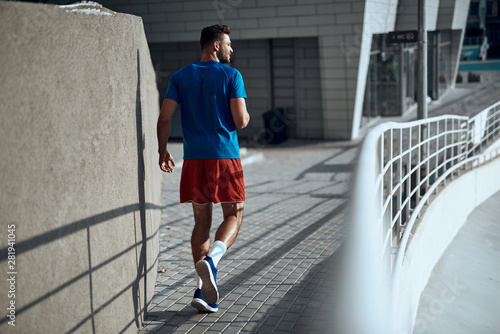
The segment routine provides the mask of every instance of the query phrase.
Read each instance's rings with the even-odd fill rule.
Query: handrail
[[[368,276],[373,275],[367,270],[376,270],[374,277],[384,278],[378,284],[391,286],[386,292],[389,296],[394,295],[410,234],[425,207],[432,199],[431,195],[438,192],[448,181],[473,168],[500,155],[500,148],[491,151],[485,156],[481,152],[500,137],[500,101],[471,117],[448,115],[405,123],[386,122],[373,128],[366,135],[360,151],[351,205],[352,217],[351,227],[354,241],[359,246],[362,241],[370,244],[355,259],[365,262],[358,265],[360,268],[367,263],[366,257],[369,251],[378,253],[381,258],[376,265],[381,266],[385,274],[371,264],[368,269],[363,269],[363,275]],[[370,287],[377,290],[377,282],[369,282]]]
[[[415,212],[423,194],[416,194],[424,191],[429,187],[431,177],[434,173],[428,166],[437,165],[430,160],[436,158],[441,154],[445,158],[443,163],[452,163],[456,160],[464,160],[467,152],[455,149],[459,146],[467,145],[464,136],[468,130],[463,126],[470,119],[462,116],[440,116],[435,118],[405,123],[396,123],[392,122],[384,123],[371,130],[369,138],[376,138],[372,141],[366,140],[360,153],[360,165],[365,167],[363,155],[376,153],[376,163],[380,172],[374,181],[377,194],[382,201],[380,216],[387,228],[386,232],[391,236],[388,241],[382,248],[386,251],[390,250],[393,256],[400,243],[404,231],[411,213]],[[441,148],[431,143],[444,135],[455,137]],[[446,128],[451,124],[451,129],[431,135],[431,128],[438,125],[443,122]],[[425,176],[423,169],[430,170]],[[437,150],[430,151],[432,147],[437,147]],[[391,258],[391,268],[395,258]],[[420,139],[424,134],[425,140]],[[445,155],[447,149],[449,157]],[[415,135],[417,140],[413,143]],[[438,168],[443,165],[437,164]],[[423,151],[426,151],[425,157]]]

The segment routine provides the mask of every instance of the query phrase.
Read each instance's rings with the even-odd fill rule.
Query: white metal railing
[[[457,116],[444,116],[406,123],[385,123],[372,130],[375,140],[371,142],[365,142],[360,157],[365,153],[376,154],[377,175],[374,181],[380,208],[379,223],[382,229],[382,247],[384,254],[390,258],[390,267],[392,272],[396,256],[405,245],[404,235],[408,233],[432,193],[438,191],[440,185],[446,185],[447,181],[459,175],[464,170],[475,166],[475,156],[497,138],[500,133],[500,101],[472,118]]]
[[[384,123],[370,130],[365,137],[360,151],[351,205],[351,242],[355,254],[350,261],[351,279],[357,276],[372,277],[363,289],[365,295],[388,284],[384,291],[390,294],[390,286],[399,273],[410,233],[425,206],[439,190],[455,177],[487,160],[500,156],[500,147],[486,156],[481,152],[500,137],[500,101],[471,118],[449,115],[406,123]],[[379,306],[369,305],[363,299],[356,307],[372,309]],[[372,292],[373,301],[380,300],[381,292]],[[373,257],[369,252],[377,252],[379,256]],[[368,259],[376,264],[370,263],[367,267]],[[357,265],[354,261],[361,261]]]

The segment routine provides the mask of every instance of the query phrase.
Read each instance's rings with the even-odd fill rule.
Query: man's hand
[[[167,151],[164,152],[166,153],[160,154],[159,163],[159,165],[161,170],[168,173],[172,173],[174,170],[175,162],[171,154]]]
[[[174,171],[172,167],[176,165],[173,158],[167,149],[167,145],[168,139],[170,132],[171,123],[171,119],[178,105],[177,102],[166,97],[163,102],[161,111],[158,120],[157,127],[158,147],[158,151],[160,155],[159,162],[160,169],[165,172],[170,173]]]

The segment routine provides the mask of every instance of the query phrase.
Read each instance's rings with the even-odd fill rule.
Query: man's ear
[[[215,51],[219,51],[220,45],[220,43],[217,39],[215,42],[214,40],[213,47]]]

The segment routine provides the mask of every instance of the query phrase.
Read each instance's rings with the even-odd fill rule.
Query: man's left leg
[[[193,260],[195,264],[204,258],[209,251],[210,247],[210,231],[212,220],[213,203],[203,204],[197,204],[193,202],[192,206],[194,215],[195,225],[192,232],[191,240],[191,244]],[[191,303],[192,306],[203,312],[217,312],[219,306],[214,303],[206,301],[201,291],[202,285],[202,281],[197,272],[195,272],[196,282],[196,288],[193,299]]]
[[[201,291],[204,297],[211,303],[217,304],[219,296],[216,280],[217,266],[220,260],[226,251],[234,242],[237,236],[242,223],[244,202],[236,202],[232,203],[223,203],[221,204],[223,212],[224,220],[217,230],[214,244],[212,249],[206,258],[196,263],[196,272],[203,281]]]
[[[236,202],[234,203],[223,203],[221,204],[223,212],[224,220],[217,230],[215,237],[215,241],[222,241],[228,249],[234,242],[237,236],[242,223],[244,204],[243,202]]]

